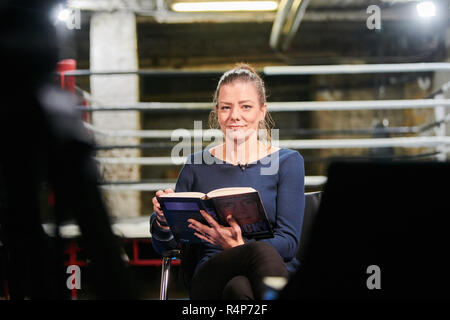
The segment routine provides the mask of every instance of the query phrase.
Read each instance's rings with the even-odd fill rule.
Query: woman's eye
[[[221,106],[221,110],[227,110],[231,108],[228,106]]]
[[[250,109],[253,108],[249,105],[243,105],[243,108],[246,109]]]

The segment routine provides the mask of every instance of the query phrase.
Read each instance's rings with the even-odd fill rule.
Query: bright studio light
[[[273,11],[277,9],[278,5],[277,1],[215,1],[211,2],[181,2],[173,3],[171,7],[173,11],[180,12],[215,12],[238,11]]]
[[[436,8],[435,4],[431,1],[425,1],[418,3],[416,6],[417,11],[420,17],[425,18],[434,17],[436,14]]]
[[[57,18],[59,21],[63,21],[63,22],[67,21],[70,16],[71,12],[68,8],[60,8],[58,14],[57,13]]]

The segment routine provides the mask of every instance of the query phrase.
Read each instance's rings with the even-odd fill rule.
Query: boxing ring
[[[351,133],[415,134],[411,136],[377,138],[321,139],[293,139],[276,141],[276,146],[300,150],[317,149],[386,148],[390,147],[409,148],[433,148],[435,151],[422,155],[440,161],[447,160],[450,143],[450,136],[447,136],[447,125],[450,120],[450,99],[444,99],[444,93],[450,89],[450,75],[449,82],[422,99],[342,101],[315,101],[269,102],[268,109],[271,113],[292,112],[302,112],[378,110],[429,109],[434,110],[434,122],[415,126],[378,128],[373,130],[363,129],[346,130]],[[85,129],[95,139],[100,136],[117,138],[126,137],[153,139],[170,139],[174,130],[110,130],[94,126],[89,121],[89,114],[96,112],[136,111],[141,112],[209,112],[212,103],[186,102],[182,103],[144,102],[119,107],[105,105],[93,100],[90,94],[74,85],[74,77],[93,76],[127,75],[132,74],[143,76],[169,76],[177,74],[189,75],[193,71],[155,70],[92,72],[87,70],[59,70],[61,87],[68,89],[67,81],[71,81],[72,92],[80,97],[81,103],[77,108],[83,117]],[[267,67],[263,69],[262,74],[267,76],[274,75],[293,75],[362,74],[424,72],[450,72],[450,63],[419,63],[415,64],[338,65],[334,66],[313,66]],[[124,254],[124,258],[130,266],[162,266],[160,257],[144,258],[140,255],[140,246],[151,246],[151,235],[149,229],[149,216],[134,218],[113,220],[112,230],[125,244],[129,245],[131,254]],[[185,161],[185,157],[101,157],[96,156],[95,160],[100,164],[129,164],[143,166],[178,166]],[[175,188],[175,182],[161,181],[110,182],[104,181],[100,186],[103,190],[120,192],[129,191],[153,192],[162,189]],[[66,252],[68,256],[67,265],[73,264],[86,267],[87,261],[78,258],[81,249],[76,246],[76,240],[81,234],[75,223],[60,226],[60,235],[71,242]],[[108,150],[125,148],[146,149],[170,149],[174,144],[162,142],[143,143],[123,145],[97,145],[96,150]],[[223,134],[218,130],[186,130],[179,136],[183,138],[202,138],[209,142],[213,138],[219,138]],[[305,176],[305,186],[322,187],[326,182],[326,176]],[[299,129],[295,133],[303,135],[325,132],[331,134],[333,130]],[[52,234],[53,226],[47,223],[43,228],[48,234]],[[198,71],[207,74],[216,74],[220,71]],[[344,132],[336,129],[334,133]],[[432,135],[423,136],[430,131]]]
[[[437,149],[434,155],[441,160],[447,159],[449,138],[446,134],[446,125],[450,120],[450,116],[446,111],[450,104],[450,99],[444,99],[443,94],[450,89],[450,80],[440,88],[422,99],[340,101],[318,101],[268,102],[268,110],[274,113],[283,112],[381,110],[424,109],[434,109],[435,121],[418,127],[380,128],[371,132],[380,134],[401,133],[411,133],[419,136],[413,137],[373,138],[361,139],[320,139],[278,140],[276,146],[297,149],[380,148],[394,147],[409,148],[418,148],[429,147]],[[266,76],[277,75],[304,75],[397,73],[420,72],[450,71],[450,63],[406,63],[403,64],[343,65],[327,66],[295,66],[265,67],[261,73]],[[134,105],[122,106],[109,106],[105,105],[89,106],[80,106],[78,110],[88,112],[116,111],[161,112],[206,112],[210,110],[212,103],[203,103],[187,102],[182,103],[160,102],[142,102]],[[106,130],[85,122],[86,129],[91,132],[93,136],[118,137],[127,137],[151,139],[170,139],[174,130]],[[97,162],[104,164],[165,165],[180,164],[186,159],[174,157],[114,157],[96,157]],[[92,72],[84,70],[79,70],[67,73],[72,76],[102,76],[127,74],[166,76],[181,74],[186,75],[196,73],[191,71],[159,70],[119,71]],[[186,134],[178,134],[179,138],[202,138],[210,142],[212,138],[220,138],[223,134],[218,130],[184,130]],[[145,143],[147,144],[127,145],[99,146],[98,149],[143,148],[169,148],[170,144]],[[117,187],[108,184],[102,187],[117,190],[123,189],[154,191],[159,189],[157,184],[150,184],[137,183],[133,185]],[[304,185],[311,186],[319,186],[326,182],[326,176],[306,176]],[[325,130],[303,129],[298,129],[297,134],[319,133]],[[435,130],[434,136],[420,136],[423,132]],[[79,89],[85,99],[89,100],[91,95]],[[355,133],[370,133],[366,130],[346,130]],[[210,74],[216,71],[199,71],[199,73]],[[163,184],[173,188],[174,184]]]

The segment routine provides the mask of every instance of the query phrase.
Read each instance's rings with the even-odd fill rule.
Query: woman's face
[[[237,80],[231,83],[222,85],[219,92],[217,102],[217,109],[218,121],[221,129],[227,137],[237,141],[247,140],[250,135],[258,132],[258,125],[260,121],[264,120],[266,109],[266,104],[261,106],[256,88],[252,82],[246,82]]]

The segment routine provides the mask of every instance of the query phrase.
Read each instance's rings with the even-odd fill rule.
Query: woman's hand
[[[204,217],[211,227],[203,224],[193,219],[188,219],[189,227],[196,231],[194,234],[199,238],[224,249],[227,249],[244,244],[241,229],[234,218],[230,215],[227,216],[227,221],[230,227],[226,227],[221,225],[204,210],[200,210],[203,217]]]
[[[156,197],[157,196],[160,196],[164,194],[172,193],[175,191],[174,190],[170,188],[168,189],[162,190],[158,190],[155,197],[152,198],[153,207],[155,212],[156,212],[157,216],[156,222],[160,228],[168,230],[169,228],[168,226],[164,226],[161,224],[167,224],[167,222],[163,212],[159,203]]]

